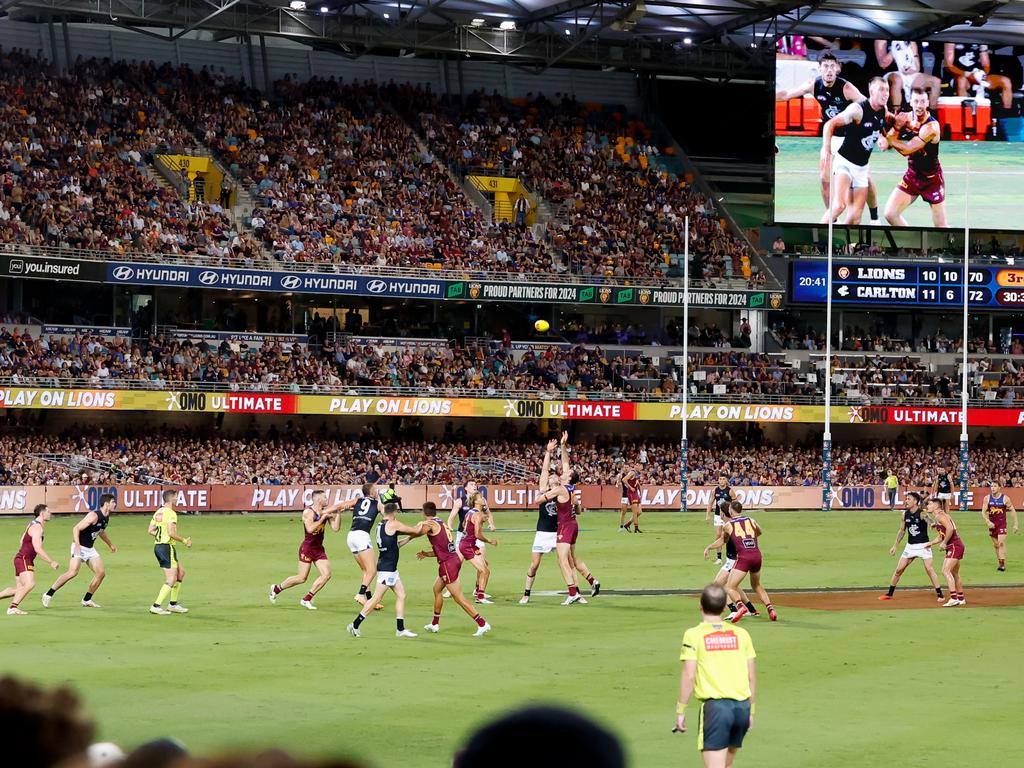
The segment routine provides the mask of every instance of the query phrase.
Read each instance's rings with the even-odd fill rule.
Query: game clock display
[[[835,303],[901,306],[946,307],[963,306],[963,266],[953,264],[877,264],[834,262],[832,276],[832,299]],[[968,277],[969,305],[976,308],[1017,309],[1024,307],[1024,268],[983,266],[970,266]],[[798,260],[791,264],[790,299],[793,303],[822,303],[826,302],[827,262],[816,260]]]

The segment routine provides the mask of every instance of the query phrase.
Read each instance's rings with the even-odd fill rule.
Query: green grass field
[[[978,142],[946,141],[941,143],[939,157],[945,177],[947,221],[951,228],[963,229],[965,222],[965,196],[969,169],[970,203],[967,212],[971,229],[1017,229],[1021,203],[1024,196],[1024,145],[1004,142]],[[818,167],[821,139],[813,137],[778,136],[779,151],[775,158],[775,219],[780,222],[817,223],[824,213]],[[876,151],[871,155],[871,174],[877,187],[880,216],[890,195],[908,167],[906,159],[894,151]],[[933,227],[929,205],[918,199],[903,214],[909,226]],[[869,216],[866,208],[862,223],[867,224]]]
[[[96,598],[102,611],[79,608],[85,575],[63,589],[47,611],[38,604],[53,572],[40,570],[40,585],[25,603],[30,617],[0,617],[0,671],[77,686],[100,724],[100,736],[128,747],[170,733],[200,751],[279,746],[307,755],[355,755],[380,768],[448,765],[454,749],[473,727],[515,705],[550,701],[582,710],[610,726],[626,743],[633,766],[700,765],[693,735],[671,735],[682,631],[698,619],[693,596],[600,596],[586,606],[560,607],[559,598],[537,596],[529,607],[518,607],[535,514],[498,514],[500,546],[489,553],[495,574],[489,589],[498,602],[484,613],[495,629],[486,638],[472,638],[473,624],[453,605],[446,606],[441,635],[396,640],[392,604],[366,621],[360,641],[343,630],[356,613],[357,568],[344,546],[344,534],[327,536],[335,574],[311,613],[299,607],[300,587],[269,605],[266,586],[293,572],[300,523],[297,515],[182,518],[179,529],[197,542],[182,558],[188,573],[181,601],[192,609],[187,616],[154,617],[145,612],[161,582],[143,517],[115,518],[109,532],[121,551],[105,556],[110,576]],[[1024,608],[910,610],[897,601],[866,612],[789,609],[779,594],[781,621],[745,620],[759,654],[759,716],[740,763],[764,768],[1005,765],[1013,738],[1009,719],[1024,706],[1017,658]],[[898,523],[890,513],[764,513],[767,588],[886,585],[894,563],[887,551]],[[647,514],[644,536],[617,533],[615,515],[594,513],[583,518],[580,551],[608,590],[701,588],[716,571],[699,556],[710,535],[701,515]],[[1020,582],[1024,543],[1010,540],[1010,573],[997,575],[981,522],[973,515],[960,523],[969,553],[963,569],[967,586]],[[430,619],[429,585],[436,570],[431,561],[417,562],[406,548],[400,570],[410,591],[407,624],[416,632]],[[48,551],[66,565],[72,518],[57,518],[47,529]],[[0,520],[0,539],[7,569],[25,520]],[[535,591],[560,588],[554,560],[543,562]],[[914,566],[905,583],[925,584],[924,571]]]

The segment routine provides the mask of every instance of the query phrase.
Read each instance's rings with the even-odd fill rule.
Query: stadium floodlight
[[[482,27],[485,23],[485,19],[481,18],[473,18],[471,24],[475,27]]]
[[[325,5],[320,7],[320,13],[325,14],[329,13],[330,9],[328,6]]]
[[[688,37],[686,37],[682,40],[685,45],[691,45],[692,43],[692,38]]]
[[[386,12],[383,13],[383,17],[385,20],[389,20],[390,18],[390,14]]]
[[[307,5],[305,0],[291,0],[289,4],[290,9],[297,11],[302,11],[306,10]]]
[[[570,29],[565,29],[564,32],[566,36],[571,36],[571,34],[572,34]]]
[[[504,20],[499,25],[499,29],[503,31],[511,31],[516,29],[516,22],[513,20]]]

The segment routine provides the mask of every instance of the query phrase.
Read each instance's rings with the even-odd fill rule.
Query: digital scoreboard
[[[832,299],[834,303],[946,308],[963,306],[963,265],[925,263],[917,264],[896,264],[861,262],[833,262],[832,283]],[[1024,268],[984,266],[970,266],[967,287],[970,306],[979,309],[986,308],[1024,310]],[[823,260],[798,260],[791,263],[790,300],[794,303],[826,303],[827,262]]]

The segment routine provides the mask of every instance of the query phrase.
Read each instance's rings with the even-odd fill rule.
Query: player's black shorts
[[[154,544],[154,553],[160,567],[165,569],[176,568],[177,564],[176,553],[172,544],[164,543],[164,544]]]
[[[750,713],[750,701],[740,701],[729,699],[711,699],[703,702],[700,711],[699,722],[698,748],[702,751],[713,751],[730,748],[740,748],[749,727]]]

